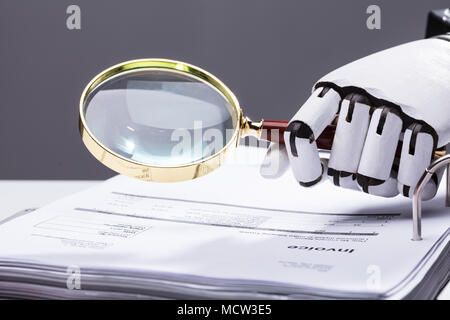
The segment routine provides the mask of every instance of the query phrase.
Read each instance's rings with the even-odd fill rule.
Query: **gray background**
[[[0,107],[0,179],[102,179],[115,174],[95,160],[83,146],[78,134],[77,123],[78,100],[85,84],[96,74],[105,68],[122,61],[137,58],[163,57],[189,62],[204,68],[222,79],[237,95],[246,114],[252,118],[279,119],[288,120],[307,97],[312,84],[324,74],[341,65],[368,54],[404,42],[424,37],[427,12],[431,9],[446,8],[449,0],[408,1],[322,0],[307,1],[267,0],[131,0],[123,1],[101,0],[72,1],[54,0],[27,1],[21,0],[0,0]],[[82,30],[67,30],[66,25],[66,7],[74,3],[81,7]],[[366,25],[366,9],[371,3],[381,6],[381,30],[367,30]]]

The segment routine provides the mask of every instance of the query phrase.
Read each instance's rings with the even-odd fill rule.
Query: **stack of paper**
[[[447,281],[449,272],[449,238],[450,214],[445,206],[443,189],[434,200],[424,203],[423,241],[412,241],[411,201],[403,198],[385,199],[335,187],[327,181],[311,189],[300,188],[289,173],[277,180],[265,180],[259,176],[258,167],[264,151],[253,148],[242,148],[231,163],[205,177],[187,182],[166,184],[142,182],[120,175],[92,188],[6,222],[0,225],[0,297],[61,298],[353,298],[433,298]]]

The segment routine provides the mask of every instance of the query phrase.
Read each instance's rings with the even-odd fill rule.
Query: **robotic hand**
[[[338,186],[359,190],[378,196],[391,197],[401,193],[407,197],[412,197],[414,189],[426,167],[430,164],[435,150],[450,143],[450,33],[439,37],[411,42],[373,54],[344,66],[326,75],[315,84],[312,95],[292,118],[284,134],[285,146],[272,144],[261,167],[261,174],[266,177],[277,177],[290,165],[295,177],[302,186],[312,186],[321,181],[324,173]],[[328,163],[320,158],[315,140],[334,119],[338,113],[336,131]],[[423,193],[423,200],[434,198],[442,172],[430,180]]]

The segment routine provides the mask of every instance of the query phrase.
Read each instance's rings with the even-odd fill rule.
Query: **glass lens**
[[[125,72],[106,80],[89,93],[84,104],[84,116],[88,128],[97,140],[111,151],[124,157],[147,165],[161,167],[186,165],[206,158],[220,151],[228,142],[234,133],[237,116],[232,105],[220,91],[202,80],[178,71],[155,69],[139,69]]]

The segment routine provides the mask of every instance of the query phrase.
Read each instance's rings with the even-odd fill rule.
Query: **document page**
[[[432,201],[424,202],[423,241],[412,241],[411,201],[400,197],[386,199],[336,187],[326,181],[314,188],[301,188],[289,173],[278,179],[268,180],[259,176],[258,165],[263,151],[255,148],[244,148],[229,164],[205,177],[187,182],[164,184],[139,181],[123,176],[117,176],[92,188],[0,225],[0,261],[3,268],[31,263],[55,267],[55,272],[64,272],[68,266],[78,266],[84,280],[95,274],[103,273],[113,278],[122,275],[129,278],[121,286],[125,287],[136,279],[157,279],[175,283],[179,288],[201,286],[202,290],[212,294],[220,289],[227,291],[232,298],[243,292],[291,297],[302,296],[364,298],[401,298],[418,284],[449,240],[450,213],[444,206],[444,189]],[[255,163],[241,163],[238,157],[244,154],[255,156]]]

